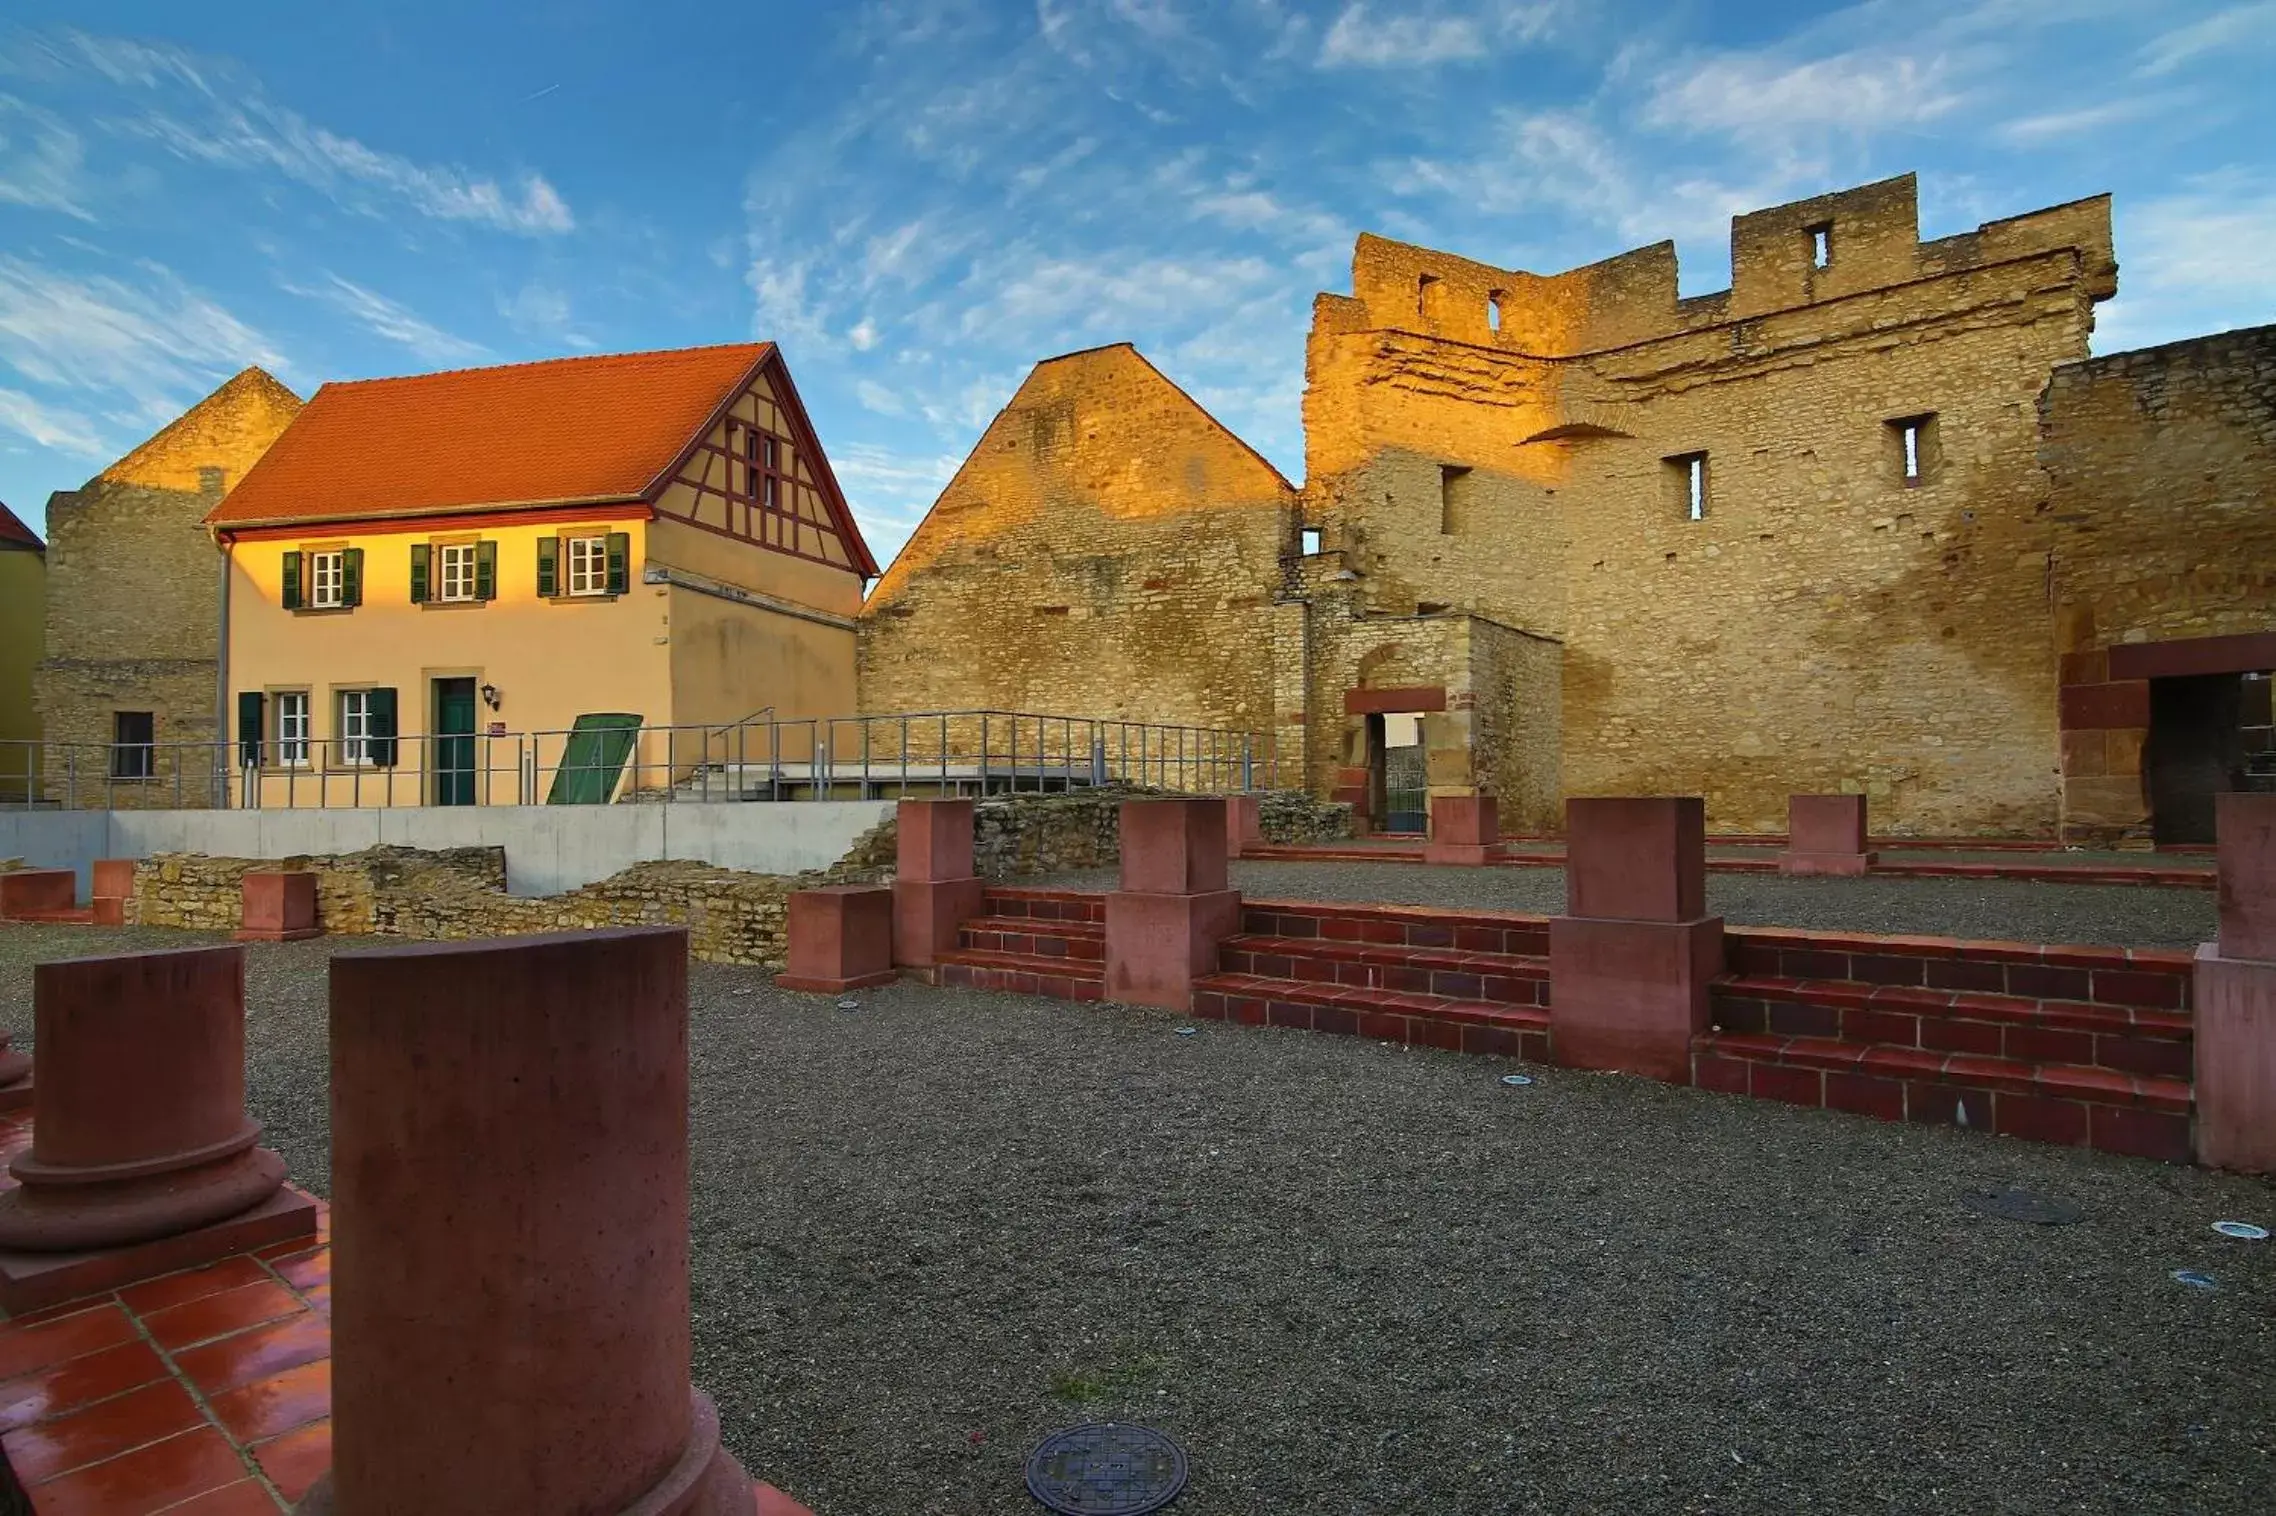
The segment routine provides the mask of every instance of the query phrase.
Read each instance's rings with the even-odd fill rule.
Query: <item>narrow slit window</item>
[[[1831,223],[1822,223],[1808,228],[1808,235],[1811,241],[1811,265],[1813,269],[1823,270],[1831,266],[1833,227]]]
[[[1432,307],[1435,298],[1434,291],[1439,282],[1437,276],[1424,274],[1418,277],[1417,292],[1417,315],[1426,318],[1432,314]]]
[[[1708,454],[1700,452],[1674,456],[1664,460],[1670,487],[1675,503],[1688,521],[1704,520],[1709,502]]]
[[[1441,470],[1441,520],[1440,531],[1442,535],[1457,535],[1468,529],[1472,512],[1472,470],[1466,466],[1442,465]]]
[[[1486,305],[1487,324],[1490,330],[1498,335],[1502,331],[1503,321],[1503,292],[1495,291],[1489,294]]]
[[[1891,451],[1899,480],[1904,487],[1913,488],[1925,485],[1933,475],[1939,456],[1934,414],[1923,414],[1891,420],[1888,424],[1892,445]]]

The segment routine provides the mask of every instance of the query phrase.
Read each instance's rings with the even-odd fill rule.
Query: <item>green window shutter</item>
[[[622,594],[628,591],[629,563],[629,533],[610,533],[606,539],[606,577],[607,591],[612,594]]]
[[[240,767],[257,766],[262,762],[265,712],[265,695],[258,691],[241,691],[238,697],[237,716]]]
[[[423,604],[429,600],[429,573],[431,550],[429,544],[413,544],[411,548],[410,577],[410,599],[412,603]]]
[[[553,537],[541,537],[537,542],[537,592],[540,598],[550,598],[558,595],[558,563],[560,539]]]
[[[363,549],[350,547],[344,550],[342,570],[342,601],[345,606],[353,608],[361,604],[363,556]]]
[[[380,767],[393,767],[397,760],[397,691],[392,688],[375,688],[370,691],[370,751],[373,764]]]
[[[296,610],[304,607],[303,577],[302,573],[303,555],[300,551],[288,551],[283,556],[282,603],[285,609]]]
[[[485,539],[476,543],[476,568],[475,599],[486,602],[496,598],[496,541]]]

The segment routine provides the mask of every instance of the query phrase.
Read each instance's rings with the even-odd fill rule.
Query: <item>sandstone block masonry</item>
[[[1306,481],[1293,501],[1233,486],[1190,458],[1239,446],[1197,407],[1128,404],[1134,386],[1169,387],[1126,348],[1046,361],[997,420],[863,614],[862,703],[876,712],[1001,698],[1076,715],[1197,713],[1275,735],[1284,781],[1366,805],[1384,777],[1372,720],[1391,710],[1420,714],[1433,793],[1495,792],[1511,829],[1555,827],[1566,795],[1701,793],[1717,830],[1777,831],[1792,792],[1865,792],[1879,828],[1895,834],[2052,835],[2070,808],[2125,809],[2111,749],[2061,735],[2058,693],[2088,671],[2057,664],[2108,639],[2276,633],[2263,538],[2275,517],[2259,341],[2240,333],[2199,364],[2140,356],[2084,364],[2095,305],[2117,291],[2109,198],[2102,195],[1923,241],[1914,179],[1906,176],[1736,217],[1730,290],[1685,298],[1668,242],[1547,277],[1366,235],[1357,241],[1350,294],[1318,297],[1306,356]],[[2118,631],[2057,629],[2049,585],[2060,575]],[[2155,498],[2121,530],[2070,521],[2083,494],[2115,513]],[[2209,534],[2238,550],[2212,571],[2167,563]],[[1012,615],[1033,564],[1053,603]],[[2135,407],[2090,443],[2092,406]]]
[[[47,748],[44,781],[47,798],[81,805],[134,803],[137,793],[153,805],[202,807],[213,802],[210,753],[173,750],[167,743],[212,743],[217,737],[221,558],[202,522],[300,410],[298,397],[260,369],[247,369],[77,491],[55,493],[48,503],[49,544],[44,654],[33,684]],[[113,754],[121,714],[149,718],[150,760]]]
[[[2212,793],[2239,784],[2243,728],[2267,722],[2267,683],[2239,677],[2276,669],[2276,326],[2264,326],[2066,365],[2056,370],[2039,405],[2052,544],[2049,573],[2060,674],[2062,824],[2067,841],[2212,841]]]

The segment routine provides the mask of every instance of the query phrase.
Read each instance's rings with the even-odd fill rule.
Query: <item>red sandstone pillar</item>
[[[1227,829],[1227,854],[1229,859],[1237,859],[1263,845],[1264,839],[1261,828],[1261,798],[1252,794],[1236,794],[1225,797]]]
[[[250,872],[243,876],[241,886],[241,928],[234,934],[235,940],[276,942],[306,939],[321,935],[317,909],[316,874],[306,871]]]
[[[1790,795],[1789,846],[1779,856],[1779,870],[1787,875],[1862,876],[1878,858],[1867,850],[1867,798],[1859,794],[1809,795]]]
[[[2218,940],[2197,949],[2193,1001],[2197,1157],[2207,1165],[2253,1173],[2276,1173],[2276,794],[2224,794],[2217,797],[2218,881]]]
[[[985,887],[974,870],[974,805],[969,799],[900,801],[897,811],[897,862],[894,886],[894,961],[901,966],[929,968],[936,964],[940,953],[955,946],[961,923],[982,914]]]
[[[135,862],[132,858],[96,860],[92,866],[91,911],[93,924],[115,926],[126,925],[126,902],[133,897]]]
[[[46,963],[35,968],[35,1017],[40,1053],[32,1147],[10,1165],[21,1187],[0,1196],[0,1306],[19,1311],[315,1231],[315,1203],[284,1188],[284,1161],[256,1143],[261,1129],[245,1112],[242,949],[218,947]]]
[[[1704,801],[1696,797],[1574,799],[1567,803],[1567,914],[1550,922],[1552,1048],[1555,1061],[1569,1066],[1637,1073],[1673,1082],[1690,1082],[1690,1039],[1708,1026],[1709,985],[1724,969],[1722,920],[1704,914]]]
[[[1121,888],[1106,897],[1105,908],[1104,992],[1108,1000],[1183,1010],[1191,1008],[1193,980],[1216,971],[1219,942],[1240,929],[1240,894],[1228,887],[1225,801],[1212,799],[1124,801],[1119,810]]]
[[[1432,796],[1429,801],[1429,835],[1425,849],[1426,863],[1483,865],[1498,844],[1498,803],[1493,795],[1475,794],[1463,796]]]
[[[298,1509],[330,1516],[473,1516],[575,1512],[604,1516],[751,1516],[755,1487],[722,1446],[712,1403],[690,1386],[687,947],[682,929],[638,928],[347,953],[333,959],[331,990],[333,1205],[333,1467]]]
[[[775,977],[777,986],[796,990],[835,994],[891,982],[898,977],[893,965],[893,891],[879,886],[835,886],[796,892],[789,897],[786,914],[787,970]]]

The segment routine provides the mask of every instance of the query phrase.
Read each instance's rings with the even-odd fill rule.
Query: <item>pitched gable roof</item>
[[[221,527],[414,516],[443,512],[644,499],[776,351],[768,342],[654,352],[571,358],[396,378],[327,384],[207,521]]]
[[[209,470],[220,469],[225,486],[240,481],[304,407],[298,395],[257,365],[240,371],[155,434],[103,470],[94,482],[191,492],[203,489]]]
[[[44,544],[38,536],[10,510],[4,502],[0,502],[0,550],[28,548],[34,550],[44,550]]]

